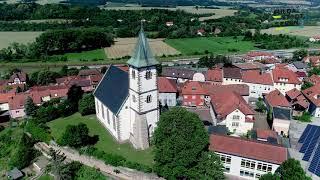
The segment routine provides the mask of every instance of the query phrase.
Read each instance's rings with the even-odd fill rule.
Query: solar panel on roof
[[[318,146],[311,161],[310,165],[308,169],[311,172],[317,175],[318,176],[320,176],[320,145],[318,145]]]
[[[311,139],[309,144],[307,148],[303,157],[303,160],[308,161],[310,159],[312,152],[313,152],[316,145],[320,136],[320,128],[316,128],[315,132],[312,138]]]
[[[307,136],[306,137],[306,138],[299,152],[304,153],[306,152],[304,151],[306,151],[308,147],[311,142],[312,137],[314,136],[317,131],[316,130],[318,129],[317,126],[312,126]]]
[[[300,143],[304,143],[305,139],[309,132],[312,126],[313,125],[308,124],[303,133],[298,141]]]

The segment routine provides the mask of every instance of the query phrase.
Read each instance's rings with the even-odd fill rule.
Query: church
[[[127,63],[129,67],[128,73],[114,66],[109,67],[94,93],[96,114],[97,118],[101,123],[119,143],[128,142],[128,141],[137,149],[145,149],[149,147],[150,139],[156,127],[159,117],[158,93],[157,80],[157,74],[156,65],[159,64],[152,54],[150,47],[142,27],[132,56]]]

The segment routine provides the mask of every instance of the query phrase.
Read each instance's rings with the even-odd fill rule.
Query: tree
[[[90,167],[82,166],[78,172],[77,171],[76,179],[79,180],[86,180],[90,179],[95,180],[105,180],[106,178],[103,174],[95,169]]]
[[[309,88],[313,86],[314,85],[310,82],[303,82],[305,83],[301,86],[301,90],[304,90]]]
[[[280,177],[278,175],[270,173],[268,173],[263,175],[258,179],[261,180],[280,180]]]
[[[208,168],[205,170],[198,170],[205,164],[211,164],[213,163],[220,164],[220,161],[214,157],[211,160],[208,155],[208,135],[198,115],[194,113],[189,112],[183,108],[172,108],[171,110],[162,114],[158,123],[158,126],[154,133],[154,137],[153,142],[155,146],[154,150],[155,154],[155,162],[154,169],[159,175],[169,179],[176,179],[191,178],[195,177],[200,173],[205,171],[205,175],[201,174],[208,179],[221,179],[222,168],[214,169],[220,165]],[[199,162],[199,159],[206,159],[209,158],[209,161]],[[214,172],[220,172],[218,173],[212,173]]]
[[[275,174],[279,175],[281,179],[286,180],[286,179],[295,180],[300,180],[302,179],[307,180],[311,180],[311,178],[307,176],[305,172],[301,166],[300,162],[297,160],[291,158],[282,163],[276,171]]]
[[[16,89],[16,93],[20,93],[24,91],[22,89],[19,85]]]
[[[80,99],[81,99],[84,92],[81,88],[81,87],[74,85],[72,85],[68,91],[67,93],[67,97],[68,101],[73,105],[71,106],[75,109],[73,110],[76,111],[78,110],[78,104]]]
[[[256,101],[257,110],[260,112],[264,113],[267,109],[261,97],[259,97],[257,103]]]
[[[211,179],[222,180],[225,178],[223,173],[222,170],[224,168],[222,164],[216,162],[220,162],[220,159],[215,153],[211,152],[203,152],[201,157],[199,160],[197,165],[194,170],[195,174],[193,174],[192,179],[213,180]]]
[[[33,99],[32,98],[28,96],[25,102],[25,106],[24,104],[26,115],[29,116],[35,116],[38,108],[37,107],[33,101]]]
[[[293,59],[292,57],[293,61],[300,61],[305,57],[309,54],[308,53],[307,50],[303,49],[298,50],[293,52]]]
[[[85,115],[94,114],[95,112],[95,103],[93,94],[89,93],[91,94],[85,94],[79,102],[79,111],[81,115]]]
[[[50,162],[51,160],[51,170],[55,177],[55,179],[59,179],[57,180],[63,179],[60,177],[64,177],[65,175],[62,170],[64,165],[64,160],[65,162],[66,157],[65,155],[60,153],[60,151],[57,151],[51,148],[50,147],[49,154],[50,158],[51,156]],[[64,173],[66,173],[65,171]]]
[[[65,131],[62,135],[60,139],[58,141],[59,144],[64,146],[68,145],[72,147],[78,148],[80,147],[88,144],[90,140],[89,131],[88,127],[84,123],[80,123],[77,125],[69,125],[67,126]]]

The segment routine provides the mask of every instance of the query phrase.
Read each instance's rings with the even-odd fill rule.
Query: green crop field
[[[14,42],[26,44],[26,43],[30,43],[34,41],[36,37],[37,37],[43,32],[0,32],[0,49],[8,47],[10,44]]]
[[[69,53],[62,55],[65,56],[69,59],[68,60],[72,61],[89,60],[104,60],[106,59],[106,55],[104,50],[102,49],[95,49],[97,50],[84,51],[77,53]]]
[[[153,164],[153,160],[152,149],[150,148],[146,150],[140,151],[136,150],[128,143],[122,144],[118,144],[103,126],[99,122],[94,115],[82,116],[78,113],[68,117],[62,118],[49,122],[48,125],[50,127],[52,136],[57,139],[61,136],[65,129],[67,125],[76,125],[80,123],[83,123],[87,125],[89,129],[89,133],[92,135],[99,135],[99,141],[94,146],[99,149],[108,153],[112,153],[124,156],[129,160],[135,162],[141,163],[149,166]]]
[[[211,53],[216,54],[238,54],[248,52],[248,51],[256,49],[253,42],[245,41],[241,41],[242,37],[239,37],[236,39],[232,37],[200,37],[198,38],[194,38],[172,39],[166,39],[165,42],[185,55],[192,55],[196,53],[196,52],[202,54],[206,50],[207,50]]]

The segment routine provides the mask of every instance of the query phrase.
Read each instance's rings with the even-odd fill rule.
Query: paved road
[[[80,154],[76,151],[72,149],[59,147],[57,146],[52,145],[50,146],[45,143],[41,142],[36,144],[36,148],[42,152],[46,155],[48,153],[50,148],[52,148],[57,151],[58,151],[66,156],[68,160],[75,161],[77,161],[81,163],[90,167],[92,167],[99,170],[106,175],[116,179],[133,180],[158,180],[162,179],[153,174],[149,174],[130,169],[122,167],[116,167],[108,165],[107,165],[102,161],[86,155],[82,155]],[[114,170],[120,170],[120,173],[115,173]]]

